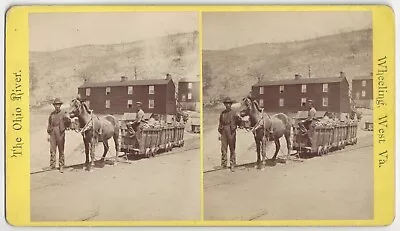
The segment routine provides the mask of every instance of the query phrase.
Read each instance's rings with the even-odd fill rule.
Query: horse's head
[[[252,101],[251,100],[249,97],[246,97],[242,99],[240,112],[240,116],[243,117],[248,116],[250,114]]]
[[[80,98],[76,98],[71,101],[70,106],[68,110],[68,115],[70,118],[74,118],[77,117],[82,114],[85,108],[83,100],[80,99]]]

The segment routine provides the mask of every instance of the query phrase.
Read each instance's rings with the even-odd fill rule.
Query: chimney
[[[127,77],[125,76],[121,76],[121,82],[123,82],[127,80]]]
[[[297,80],[301,78],[301,75],[299,74],[295,74],[295,80]]]
[[[170,80],[171,79],[171,75],[168,73],[167,73],[165,78],[166,80]]]
[[[346,77],[345,73],[342,71],[341,70],[340,75],[341,79],[342,77]]]

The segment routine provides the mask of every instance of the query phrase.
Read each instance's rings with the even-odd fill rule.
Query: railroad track
[[[334,154],[346,152],[365,148],[373,146],[372,142],[371,144],[358,145],[354,146],[346,146],[349,148],[345,149],[331,152],[323,156],[330,155],[334,155]],[[217,169],[210,169],[212,170],[203,171],[203,175],[215,172],[217,172],[225,170],[227,170],[223,168],[219,168]],[[248,162],[250,163],[246,163],[238,165],[236,166],[238,167],[242,167],[256,165],[256,162]],[[290,161],[298,161],[303,159],[290,159]],[[295,156],[297,154],[291,154],[291,156]]]
[[[192,143],[190,144],[189,144],[180,148],[173,149],[173,150],[169,152],[165,152],[155,155],[155,157],[149,158],[140,158],[143,159],[151,159],[159,157],[164,156],[172,155],[181,152],[189,151],[193,150],[200,149],[199,145],[195,144],[197,143]],[[52,170],[42,170],[31,172],[30,175],[36,175],[48,172],[55,171],[59,171],[56,169]],[[84,163],[80,163],[82,164],[77,164],[65,166],[64,169],[75,168],[77,168],[81,166],[84,166]],[[105,162],[109,161],[113,161],[114,157],[114,156],[106,158],[105,157]],[[136,160],[129,160],[131,161],[121,162],[118,163],[124,163],[129,164],[135,161]],[[119,157],[123,158],[125,155],[126,154],[122,154],[117,157]],[[97,162],[100,160],[96,159],[95,162]]]

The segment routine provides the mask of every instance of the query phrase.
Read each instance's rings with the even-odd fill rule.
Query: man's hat
[[[313,100],[308,100],[309,103],[313,103]]]
[[[142,104],[142,102],[136,102],[136,106],[137,105],[141,106]]]
[[[223,101],[224,104],[228,103],[232,104],[236,102],[232,99],[228,97],[226,97]]]
[[[60,105],[64,103],[58,98],[55,98],[54,102],[53,100],[53,105],[59,104]]]

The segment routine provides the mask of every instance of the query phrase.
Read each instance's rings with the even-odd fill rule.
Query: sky
[[[202,24],[203,28],[203,49],[210,50],[220,50],[243,46],[258,43],[275,43],[309,39],[349,31],[372,28],[372,16],[371,12],[363,11],[348,11],[344,12],[207,12],[202,15],[203,20]]]
[[[114,44],[134,41],[177,33],[198,31],[198,12],[108,12],[106,13],[33,13],[29,15],[30,43],[30,51],[52,51],[81,45],[94,44]]]

